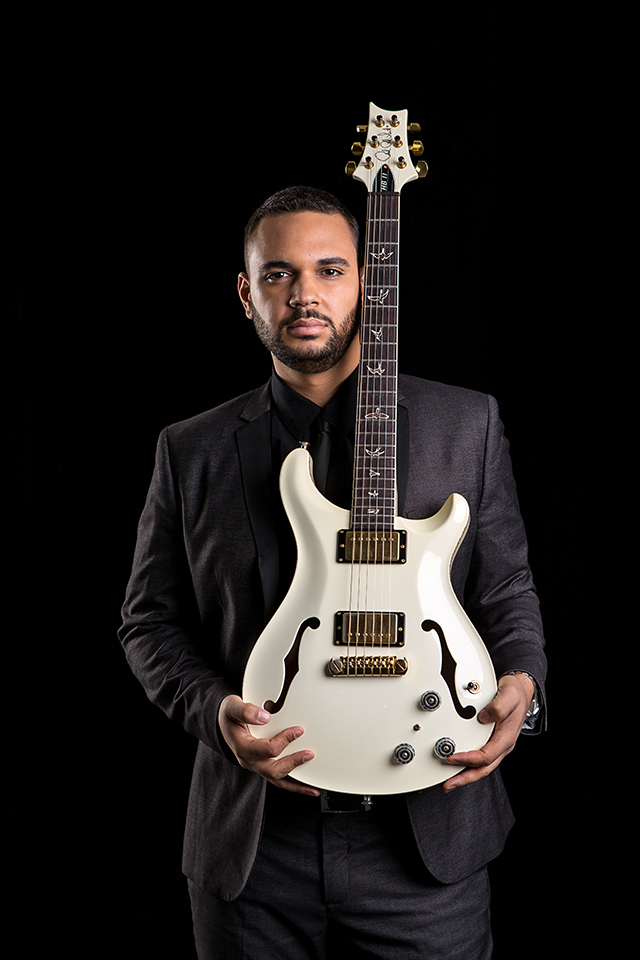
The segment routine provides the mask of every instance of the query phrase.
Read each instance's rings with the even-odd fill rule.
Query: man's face
[[[248,250],[248,274],[240,274],[238,290],[247,315],[251,319],[262,342],[277,360],[289,368],[304,373],[320,373],[332,368],[347,354],[357,357],[358,339],[360,280],[355,243],[349,226],[341,215],[305,211],[266,217],[258,226]]]

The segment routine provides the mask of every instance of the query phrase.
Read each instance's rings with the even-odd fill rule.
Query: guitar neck
[[[396,506],[397,363],[398,325],[399,221],[399,193],[393,192],[391,178],[386,177],[384,167],[374,189],[369,193],[365,253],[365,274],[361,326],[361,351],[355,445],[354,474],[351,520],[353,531],[393,530]]]

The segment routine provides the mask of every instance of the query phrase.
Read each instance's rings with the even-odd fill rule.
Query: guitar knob
[[[405,743],[401,743],[395,749],[393,755],[395,761],[400,764],[406,764],[412,761],[415,756],[415,750],[411,744]]]
[[[354,142],[351,147],[351,151],[353,155],[357,156],[361,156],[364,151],[364,147],[362,143],[358,142]]]
[[[428,171],[428,167],[426,161],[419,161],[415,165],[416,172],[420,178],[426,177]]]
[[[345,172],[348,176],[352,177],[357,169],[357,164],[353,161],[349,161],[346,165]]]
[[[435,691],[426,691],[420,698],[420,705],[422,709],[430,712],[436,710],[441,704],[441,696]]]
[[[424,151],[424,147],[421,141],[416,140],[409,148],[412,154],[416,156],[421,156]]]
[[[437,756],[442,759],[446,759],[454,754],[456,750],[455,742],[451,738],[443,737],[437,741],[434,747],[434,751]]]

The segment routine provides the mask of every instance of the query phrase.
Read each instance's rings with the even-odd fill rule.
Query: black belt
[[[386,810],[392,805],[398,805],[399,799],[398,795],[383,796],[355,795],[322,790],[320,798],[321,802],[321,812],[326,813],[356,813],[369,812],[373,810],[379,811]]]

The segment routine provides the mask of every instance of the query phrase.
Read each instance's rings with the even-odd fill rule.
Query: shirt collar
[[[358,372],[357,367],[339,389],[326,406],[322,408],[287,385],[273,369],[271,380],[271,388],[274,405],[278,414],[295,436],[302,440],[308,437],[311,426],[320,413],[331,425],[332,429],[344,435],[354,430],[355,423],[357,396]]]

